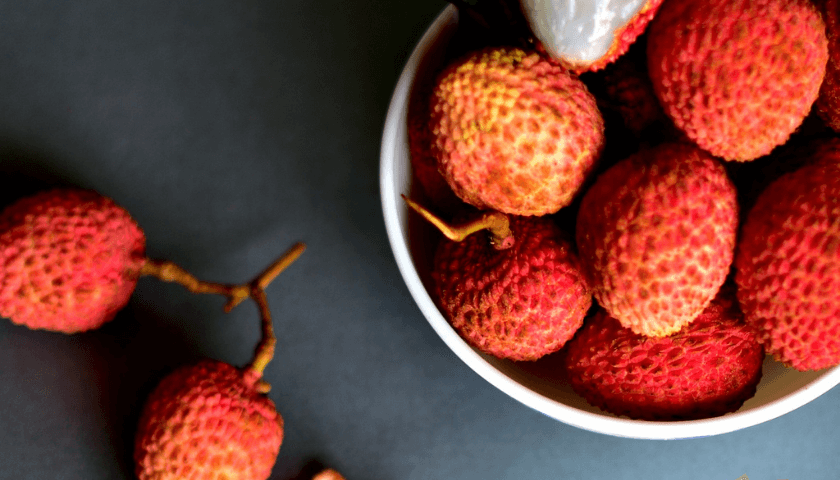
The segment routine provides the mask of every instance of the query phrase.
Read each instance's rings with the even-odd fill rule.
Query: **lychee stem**
[[[408,205],[436,227],[445,236],[451,240],[458,242],[462,241],[469,235],[482,230],[487,230],[490,235],[490,243],[497,249],[501,250],[509,248],[513,245],[514,239],[508,216],[503,213],[495,211],[485,212],[477,219],[456,226],[450,225],[434,215],[422,206],[402,195]]]
[[[252,377],[257,379],[256,386],[257,391],[261,393],[268,393],[271,387],[268,383],[262,380],[262,374],[274,355],[276,344],[276,338],[273,328],[273,323],[266,295],[264,290],[272,280],[296,260],[304,251],[306,247],[304,243],[297,243],[259,275],[249,284],[249,295],[257,305],[260,312],[262,331],[261,339],[255,350],[254,356],[251,362],[246,368],[250,373]]]
[[[305,248],[304,244],[298,243],[285,253],[252,281],[248,284],[240,285],[225,284],[203,281],[198,279],[190,273],[175,263],[166,260],[146,259],[140,271],[140,276],[151,276],[166,282],[178,283],[192,293],[203,294],[219,294],[227,297],[228,301],[224,308],[227,313],[251,295],[253,286],[256,285],[260,288],[264,288],[302,253]]]
[[[288,250],[254,279],[249,285],[250,294],[256,288],[263,290],[283,271],[296,260],[305,251],[306,247],[305,243],[298,242]]]
[[[262,337],[259,344],[256,348],[254,357],[251,362],[245,369],[252,373],[254,377],[259,379],[256,384],[257,390],[261,393],[267,393],[270,389],[270,385],[261,379],[263,373],[268,364],[274,356],[276,344],[276,337],[273,330],[273,324],[270,311],[265,293],[262,288],[256,286],[252,288],[251,297],[255,302],[259,308],[262,327]]]
[[[245,285],[234,285],[209,282],[200,280],[178,265],[168,260],[147,259],[146,259],[140,271],[140,275],[154,277],[162,281],[180,284],[192,293],[203,294],[218,294],[228,297],[229,301],[224,309],[228,310],[250,296],[250,288]]]

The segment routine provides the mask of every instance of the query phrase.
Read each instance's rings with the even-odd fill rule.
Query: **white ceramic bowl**
[[[380,181],[382,207],[388,235],[397,264],[411,294],[432,327],[455,354],[478,374],[500,390],[524,404],[564,423],[595,432],[623,437],[647,439],[671,439],[710,436],[734,431],[773,419],[804,405],[840,383],[840,367],[804,373],[785,367],[769,358],[764,361],[762,379],[753,398],[747,400],[738,411],[715,418],[687,421],[641,421],[615,416],[590,405],[556,375],[556,357],[551,356],[534,362],[515,362],[498,359],[481,353],[466,343],[450,325],[441,313],[427,290],[430,252],[428,226],[408,211],[401,194],[409,195],[413,186],[407,135],[407,102],[415,77],[427,75],[442,61],[443,51],[457,28],[458,12],[450,5],[434,21],[418,43],[403,70],[392,97],[385,124],[381,148]]]

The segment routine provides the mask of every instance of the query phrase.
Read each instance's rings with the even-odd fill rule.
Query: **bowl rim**
[[[450,4],[443,8],[418,41],[400,74],[391,98],[384,125],[380,153],[380,192],[383,216],[390,245],[401,275],[415,301],[431,327],[451,350],[476,373],[504,393],[523,404],[547,416],[571,426],[598,433],[627,438],[659,440],[684,439],[717,435],[736,431],[768,421],[790,412],[812,401],[840,383],[840,366],[828,368],[817,378],[799,389],[774,400],[753,408],[707,419],[679,421],[655,421],[635,420],[607,414],[592,413],[564,404],[532,390],[506,375],[491,364],[463,340],[444,318],[422,283],[408,247],[408,240],[403,232],[406,210],[396,186],[397,171],[392,160],[398,146],[400,127],[404,126],[407,100],[418,65],[443,30],[458,20],[457,8]]]

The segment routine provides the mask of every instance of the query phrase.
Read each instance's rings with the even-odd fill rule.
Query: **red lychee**
[[[457,196],[475,207],[517,215],[542,215],[555,212],[569,204],[598,159],[604,144],[603,120],[592,96],[581,81],[565,69],[536,53],[514,48],[488,48],[468,54],[449,64],[438,78],[430,104],[432,118],[430,125],[434,141],[433,152],[438,161],[438,168]]]
[[[220,361],[204,360],[195,364],[179,368],[163,379],[148,398],[142,412],[136,437],[134,457],[139,480],[264,480],[269,478],[283,439],[284,424],[273,403],[259,388],[259,375],[250,370],[242,370]]]
[[[599,176],[592,187],[585,193],[577,216],[576,239],[582,264],[597,302],[626,327],[637,333],[652,336],[663,336],[675,332],[698,316],[715,296],[728,274],[733,257],[738,223],[738,207],[735,189],[721,163],[702,150],[691,145],[674,143],[644,150],[618,163]]]
[[[250,286],[206,282],[198,279],[174,263],[145,257],[145,235],[126,210],[95,191],[72,188],[63,188],[46,191],[19,200],[0,213],[0,298],[0,315],[10,318],[12,322],[32,328],[67,333],[75,333],[97,328],[109,321],[126,305],[140,276],[152,276],[163,281],[179,283],[193,293],[206,293],[223,295],[229,298],[225,308],[229,310],[250,296]]]
[[[558,350],[575,334],[591,304],[591,296],[571,243],[550,218],[509,216],[494,211],[481,217],[502,224],[495,232],[505,231],[499,240],[489,241],[485,232],[462,235],[455,240],[444,239],[436,250],[432,274],[436,295],[445,317],[466,341],[485,353],[512,360],[534,360]],[[465,231],[474,232],[477,224],[488,225],[482,221],[468,222]],[[415,209],[421,208],[410,202]]]
[[[118,310],[126,305],[139,277],[145,258],[145,236],[128,212],[109,199],[95,192],[77,189],[55,189],[22,199],[5,209],[0,216],[0,315],[33,329],[43,329],[71,333],[96,328],[113,318]]]
[[[825,72],[828,55],[825,26],[815,6],[808,0],[667,0],[662,6],[648,29],[648,67],[655,91],[666,113],[691,140],[712,154],[727,160],[748,161],[770,153],[773,148],[784,143],[803,121],[816,99]]]
[[[821,145],[803,167],[782,176],[763,191],[748,214],[741,231],[735,262],[738,297],[747,322],[755,326],[767,351],[780,361],[798,370],[815,370],[840,364],[840,304],[837,300],[837,293],[840,289],[840,140],[832,139]]]
[[[589,319],[566,348],[564,360],[570,382],[574,390],[591,404],[611,413],[646,420],[683,420],[713,417],[737,410],[745,400],[753,396],[760,378],[764,353],[754,331],[746,325],[733,299],[717,299],[696,320],[671,336],[656,338],[635,334],[601,309]]]

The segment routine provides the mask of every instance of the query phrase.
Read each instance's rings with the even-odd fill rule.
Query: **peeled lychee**
[[[825,74],[816,103],[816,110],[820,117],[836,132],[840,132],[840,2],[836,0],[820,0],[817,4],[819,5],[826,25],[826,33],[828,41],[828,60]]]
[[[763,191],[750,211],[742,228],[735,262],[739,301],[747,322],[755,326],[767,351],[780,361],[799,370],[815,370],[840,364],[840,306],[837,295],[840,290],[840,140],[833,139],[824,143],[801,169],[782,176]]]
[[[591,304],[591,295],[571,243],[550,218],[509,216],[490,211],[477,221],[467,222],[463,228],[444,229],[449,234],[457,232],[462,235],[446,235],[456,240],[443,239],[436,251],[432,274],[436,296],[445,317],[466,341],[480,350],[496,357],[514,360],[534,360],[558,350],[575,334]],[[440,226],[440,221],[410,201],[411,206]],[[480,231],[479,223],[490,227],[495,240],[488,239],[487,232]]]
[[[76,189],[55,189],[22,199],[5,209],[0,216],[0,314],[15,323],[33,328],[71,333],[96,328],[113,318],[118,310],[126,305],[139,277],[145,258],[145,236],[128,212],[109,199],[95,192]]]
[[[634,419],[655,420],[683,420],[713,417],[737,410],[745,400],[753,396],[760,378],[764,353],[754,331],[746,325],[733,300],[722,299],[713,301],[696,320],[671,336],[656,338],[635,334],[601,309],[589,320],[566,348],[564,360],[569,380],[574,390],[591,404],[616,415],[624,415]]]
[[[738,223],[738,208],[735,189],[721,163],[702,150],[691,145],[674,143],[642,151],[618,163],[602,174],[585,194],[577,217],[576,238],[581,261],[597,302],[624,326],[637,333],[650,336],[663,336],[675,332],[698,316],[715,296],[727,276],[732,261]]]
[[[577,72],[600,70],[626,52],[630,46],[645,29],[660,7],[662,0],[591,0],[583,3],[573,0],[520,0],[521,7],[531,29],[543,48],[553,57]]]
[[[513,48],[488,48],[468,54],[449,65],[438,79],[430,104],[432,119],[430,124],[434,141],[433,152],[438,161],[439,170],[459,198],[476,207],[517,215],[542,215],[555,212],[570,203],[598,159],[604,144],[603,121],[594,99],[580,80],[565,69],[536,53]]]
[[[727,160],[746,161],[768,154],[775,147],[784,143],[808,114],[817,96],[825,72],[828,53],[825,26],[815,6],[808,0],[667,0],[662,6],[648,29],[648,67],[655,91],[666,113],[691,140],[712,154]]]
[[[258,387],[260,375],[215,360],[204,360],[195,364],[179,368],[163,379],[148,398],[141,415],[135,445],[136,474],[140,480],[264,480],[269,478],[283,439],[284,424],[273,403]]]

